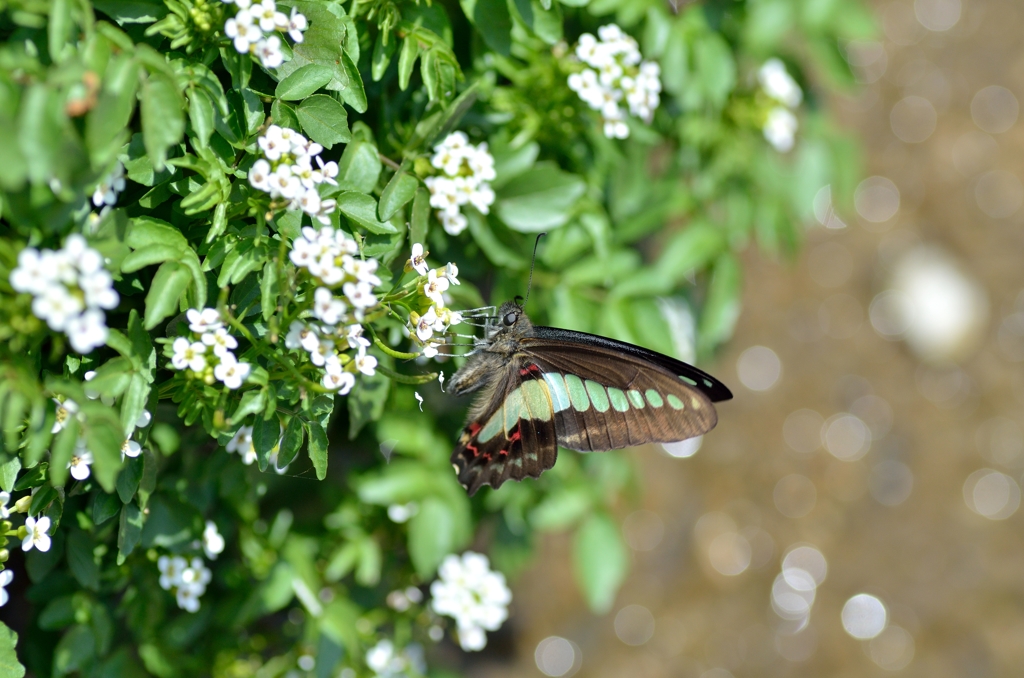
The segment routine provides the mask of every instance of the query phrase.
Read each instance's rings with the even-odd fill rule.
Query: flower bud
[[[4,563],[8,561],[10,554],[9,550],[5,548],[0,549],[0,563]]]
[[[21,513],[27,513],[31,504],[32,495],[25,495],[16,501],[14,505],[14,511]]]
[[[26,527],[24,525],[20,525],[17,531],[17,538],[23,540],[28,534]]]

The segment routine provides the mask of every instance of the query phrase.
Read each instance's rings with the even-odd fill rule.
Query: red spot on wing
[[[517,428],[511,435],[509,438],[509,442],[512,443],[521,440],[521,431]]]
[[[541,372],[539,365],[530,363],[528,366],[520,369],[520,375],[524,377],[528,376],[532,374],[537,374]]]
[[[481,430],[482,426],[477,422],[470,422],[467,427],[468,433],[469,431],[470,436],[476,436],[479,431]]]

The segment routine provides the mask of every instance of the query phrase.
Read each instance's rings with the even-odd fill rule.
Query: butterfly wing
[[[726,399],[732,396],[725,386],[693,367],[652,351],[601,337],[551,328],[535,327],[532,335],[524,338],[520,345],[522,360],[521,372],[538,372],[552,403],[551,407],[558,444],[571,449],[589,451],[617,449],[650,443],[676,442],[704,434],[716,425],[718,417],[712,401]]]
[[[555,464],[558,442],[550,393],[537,370],[521,370],[516,359],[501,368],[501,372],[479,397],[478,405],[461,435],[451,458],[460,482],[471,496],[483,485],[490,485],[496,489],[508,479],[521,480],[527,477],[536,478]]]

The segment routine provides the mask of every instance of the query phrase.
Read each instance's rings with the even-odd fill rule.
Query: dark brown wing
[[[570,449],[589,451],[617,449],[650,443],[675,442],[705,434],[717,424],[717,415],[711,398],[705,390],[692,385],[644,353],[674,362],[671,358],[642,349],[643,353],[625,351],[616,346],[544,336],[542,327],[540,336],[527,336],[519,344],[525,371],[533,364],[543,380],[552,403],[553,420],[559,444]]]
[[[483,485],[490,485],[496,489],[508,479],[521,480],[527,477],[536,478],[555,464],[557,453],[557,439],[551,397],[537,370],[522,370],[514,362],[501,368],[504,373],[496,378],[494,384],[479,396],[486,404],[481,408],[473,408],[481,413],[466,425],[451,458],[460,482],[471,496]]]

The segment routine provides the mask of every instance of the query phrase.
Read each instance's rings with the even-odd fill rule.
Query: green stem
[[[438,379],[438,373],[431,373],[420,375],[403,375],[380,365],[375,369],[394,381],[406,384],[417,385],[426,383]]]
[[[371,329],[371,333],[373,334],[373,341],[376,346],[386,354],[394,358],[404,360],[411,360],[419,357],[419,354],[400,352],[384,344]]]

